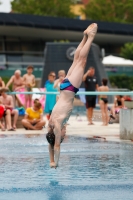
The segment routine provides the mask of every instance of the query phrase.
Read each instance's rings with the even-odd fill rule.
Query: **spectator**
[[[0,88],[4,88],[5,86],[5,84],[1,77],[0,78]]]
[[[54,88],[57,88],[58,91],[60,91],[60,85],[62,81],[63,81],[66,75],[64,70],[60,70],[59,72],[58,70],[58,79],[55,80],[54,84]],[[59,95],[57,95],[57,101],[59,99]]]
[[[46,99],[44,111],[47,115],[48,120],[50,116],[54,106],[56,102],[56,95],[54,94],[48,94],[47,96],[46,94]],[[54,83],[56,76],[55,72],[50,72],[48,77],[49,83],[46,84],[46,91],[49,92],[57,92],[57,90],[58,89],[54,88]]]
[[[30,130],[42,130],[44,125],[45,125],[45,120],[43,118],[43,111],[41,107],[42,107],[42,106],[38,99],[35,99],[33,105],[33,107],[30,107],[26,109],[26,113],[24,119],[23,118],[22,123],[25,128],[25,129]]]
[[[61,82],[63,81],[66,75],[65,76],[65,71],[64,70],[60,70],[59,72],[58,70],[58,79],[55,80],[54,84],[54,88],[57,88],[59,90]]]
[[[6,111],[5,114],[6,119],[7,123],[7,129],[13,131],[11,130],[16,130],[16,125],[18,118],[18,110],[14,109],[13,100],[12,96],[6,94],[7,90],[8,91],[6,88],[2,88],[0,91],[1,96],[0,97],[0,101],[4,106]],[[11,126],[11,116],[13,116],[14,117],[13,122],[13,126]]]
[[[21,92],[21,89],[25,87],[23,80],[23,78],[21,76],[21,71],[20,70],[16,70],[14,74],[10,79],[6,85],[7,88],[9,88],[9,87],[12,83],[12,91],[16,91]],[[14,98],[15,107],[17,104],[17,106],[21,106],[21,103],[18,97],[17,96],[16,94],[15,96],[15,100]]]
[[[103,124],[101,125],[106,126],[108,125],[108,100],[106,95],[100,95],[100,99],[99,102],[102,114],[102,118]],[[102,92],[108,92],[109,90],[109,89],[107,85],[108,81],[107,79],[103,78],[102,81],[102,86],[101,86],[97,89]]]
[[[124,101],[124,97],[120,95],[117,95],[114,100],[114,104],[111,108],[110,113],[109,124],[111,119],[111,118],[115,120],[116,114],[118,114],[121,108],[125,108]]]
[[[17,91],[22,88],[24,88],[24,82],[22,77],[21,76],[21,71],[20,70],[16,70],[14,74],[10,79],[6,85],[7,89],[12,83],[12,89],[13,91]]]
[[[31,92],[33,87],[35,86],[35,76],[32,74],[34,69],[33,66],[32,67],[31,65],[27,67],[27,75],[26,73],[23,77],[25,85],[25,88],[27,92]],[[29,94],[25,95],[25,108],[33,106],[32,105],[32,94]]]
[[[83,79],[83,80],[85,84],[85,90],[86,92],[91,91],[93,91],[98,90],[98,86],[97,79],[95,76],[95,71],[94,67],[90,67],[88,71],[84,74]],[[93,109],[95,108],[96,104],[96,95],[86,95],[86,101],[87,115],[89,123],[88,125],[93,125],[92,119],[93,115]]]
[[[2,119],[4,117],[5,111],[5,107],[0,100],[0,120]],[[0,127],[2,131],[5,131],[5,126],[4,126],[2,122],[1,124],[1,120],[0,122]]]

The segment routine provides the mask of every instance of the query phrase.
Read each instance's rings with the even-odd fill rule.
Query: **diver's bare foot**
[[[98,28],[96,23],[94,23],[89,26],[88,27],[84,32],[84,35],[88,35],[89,37],[93,37],[94,39],[94,35],[95,36],[97,32],[97,28]]]

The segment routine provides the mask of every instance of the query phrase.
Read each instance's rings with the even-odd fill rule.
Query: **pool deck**
[[[109,124],[108,126],[104,126],[100,125],[103,123],[100,121],[94,121],[94,125],[88,125],[88,122],[86,116],[83,116],[77,117],[74,115],[72,116],[71,116],[68,122],[67,130],[67,134],[65,135],[71,135],[75,136],[86,137],[89,139],[95,139],[107,141],[124,142],[133,144],[133,142],[129,140],[121,140],[120,138],[119,123]],[[5,132],[0,131],[0,134],[3,135],[7,135],[22,134],[35,135],[46,134],[47,132],[47,127],[48,121],[46,125],[46,126],[43,130],[39,131],[30,130],[26,130],[22,128],[18,129],[15,131],[3,131]]]

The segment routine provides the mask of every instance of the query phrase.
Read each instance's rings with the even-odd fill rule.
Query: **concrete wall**
[[[133,109],[121,109],[120,112],[120,139],[129,140],[133,140]]]

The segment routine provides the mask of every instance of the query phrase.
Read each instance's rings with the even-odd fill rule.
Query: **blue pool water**
[[[131,144],[117,143],[105,142],[94,139],[90,140],[86,138],[78,137],[67,137],[61,146],[60,166],[56,169],[52,169],[49,167],[48,146],[44,135],[18,135],[7,136],[1,135],[0,140],[0,200],[74,200],[119,200],[133,200],[133,147]]]

